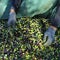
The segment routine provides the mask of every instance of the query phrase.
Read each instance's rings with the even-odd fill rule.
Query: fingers
[[[46,43],[45,42],[44,46],[48,46],[52,44],[52,40],[50,40],[48,39]]]
[[[7,23],[9,28],[11,25],[14,26],[15,26],[16,21],[12,20],[10,21],[9,19]]]
[[[8,26],[8,28],[11,24],[11,20],[8,20],[7,24]]]
[[[46,42],[46,39],[47,35],[45,34],[44,33],[43,41]]]
[[[48,36],[48,38],[45,44],[44,45],[44,46],[48,46],[51,45],[53,40],[51,36]]]
[[[50,33],[46,32],[45,32],[43,40],[44,40],[44,46],[48,46],[52,44],[53,38]]]
[[[10,12],[8,21],[7,25],[8,23],[8,27],[10,27],[10,25],[15,25],[16,19],[16,13],[14,12]]]

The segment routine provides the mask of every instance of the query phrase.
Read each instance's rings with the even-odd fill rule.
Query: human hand
[[[11,24],[12,25],[14,26],[16,21],[16,13],[14,12],[10,12],[8,22],[7,23],[9,28]]]
[[[44,33],[44,37],[43,40],[47,42],[43,44],[45,45],[43,46],[48,46],[52,44],[52,42],[56,39],[54,38],[55,32],[55,30],[53,28],[49,27],[47,31]]]

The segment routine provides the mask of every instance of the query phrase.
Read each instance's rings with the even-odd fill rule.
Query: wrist
[[[14,7],[11,7],[10,12],[15,12],[15,11]]]
[[[50,26],[52,29],[56,31],[58,29],[54,26]]]
[[[55,28],[52,27],[54,26],[50,26],[47,31],[52,34],[55,35],[55,31],[56,32]]]
[[[15,10],[13,9],[11,9],[10,12],[15,12]]]

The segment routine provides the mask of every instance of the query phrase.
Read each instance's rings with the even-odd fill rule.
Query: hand
[[[53,41],[56,39],[54,38],[55,32],[56,30],[53,29],[53,28],[49,27],[48,30],[44,33],[44,38],[43,37],[44,41],[46,41],[46,43],[44,43],[44,46],[48,46],[51,45]],[[47,40],[47,41],[46,41]]]
[[[8,22],[7,23],[9,28],[11,24],[12,25],[14,26],[16,21],[16,13],[14,12],[10,12]]]

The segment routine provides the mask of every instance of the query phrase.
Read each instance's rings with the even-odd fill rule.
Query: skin
[[[15,12],[15,10],[14,9],[10,9],[10,12]]]
[[[54,26],[49,26],[52,28],[56,31],[58,29]],[[10,12],[15,12],[15,10],[14,9],[10,9]]]
[[[54,26],[49,26],[52,28],[56,31],[58,29]]]
[[[54,26],[49,26],[52,28],[56,31],[58,29]],[[11,9],[10,12],[15,12],[15,10],[13,9]]]

